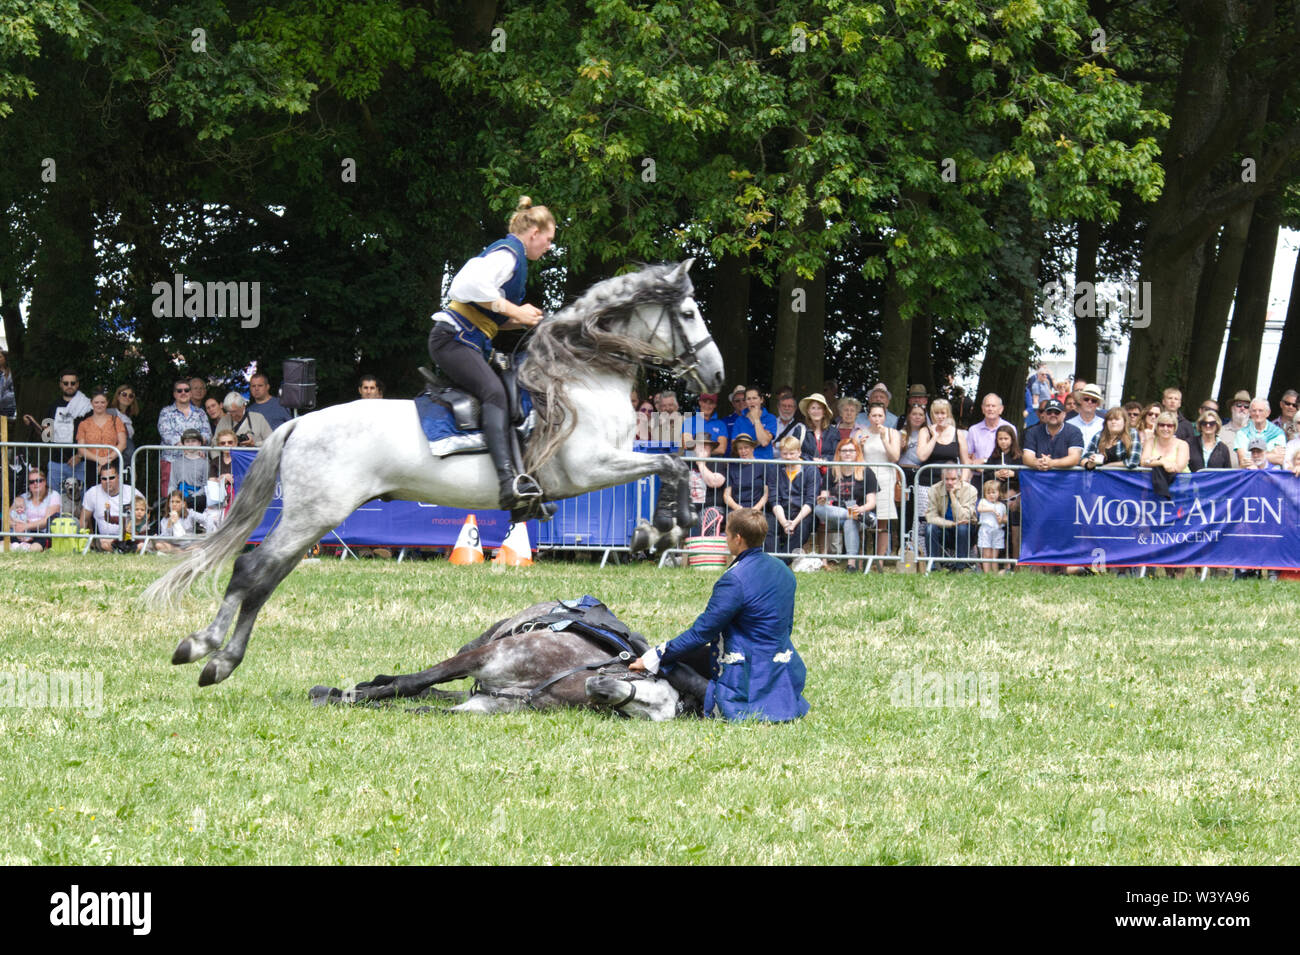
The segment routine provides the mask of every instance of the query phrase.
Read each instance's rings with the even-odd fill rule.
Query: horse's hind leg
[[[221,647],[226,633],[243,598],[243,592],[236,590],[233,578],[227,589],[217,614],[211,624],[201,631],[197,631],[181,641],[176,648],[171,659],[172,664],[183,664],[196,661]]]
[[[334,525],[321,526],[315,522],[310,526],[286,527],[283,520],[274,532],[256,549],[239,557],[235,560],[226,600],[218,616],[218,623],[227,612],[227,605],[233,615],[233,600],[239,603],[239,616],[228,644],[213,654],[199,677],[199,686],[210,686],[225,679],[241,664],[254,625],[261,608],[274,590],[297,565],[308,547]]]

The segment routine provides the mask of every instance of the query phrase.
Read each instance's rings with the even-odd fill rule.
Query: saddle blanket
[[[486,451],[486,443],[481,431],[461,431],[455,423],[453,412],[444,405],[434,401],[426,394],[421,394],[414,399],[421,426],[428,441],[431,454],[438,458],[463,453],[477,453]]]
[[[430,398],[427,393],[422,393],[414,399],[421,426],[429,443],[430,452],[437,458],[464,453],[482,453],[487,451],[486,441],[481,431],[477,429],[466,431],[459,428],[455,421],[454,413],[445,405]],[[526,419],[523,428],[525,434],[531,433],[534,420],[531,396],[526,390],[521,390],[520,397],[521,410]]]

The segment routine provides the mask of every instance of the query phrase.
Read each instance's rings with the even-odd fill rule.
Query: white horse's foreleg
[[[547,487],[549,497],[567,497],[595,489],[625,484],[647,476],[659,476],[664,486],[664,493],[661,497],[660,510],[664,508],[664,501],[674,502],[679,486],[689,479],[689,466],[675,456],[666,454],[645,454],[608,447],[594,449],[566,450],[563,463],[565,474],[561,479],[550,478]],[[562,493],[555,492],[562,487]]]

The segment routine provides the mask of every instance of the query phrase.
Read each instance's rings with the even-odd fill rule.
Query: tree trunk
[[[1231,395],[1243,387],[1252,394],[1256,393],[1262,339],[1267,315],[1269,295],[1277,242],[1281,223],[1277,197],[1269,196],[1257,202],[1251,223],[1238,284],[1236,303],[1233,313],[1224,363],[1222,394]]]
[[[923,384],[932,400],[939,396],[936,377],[931,356],[931,346],[933,334],[933,321],[928,311],[922,310],[911,319],[909,332],[910,344],[908,359],[908,384]]]
[[[797,334],[797,346],[793,387],[798,395],[807,395],[819,388],[824,380],[826,349],[826,273],[823,267],[817,271],[812,279],[801,283],[806,292],[806,310],[799,318]]]
[[[772,356],[771,385],[773,392],[782,385],[794,385],[799,337],[799,324],[803,318],[809,296],[807,283],[791,269],[781,273],[778,287],[775,342]]]
[[[1189,369],[1186,403],[1199,402],[1213,394],[1220,352],[1245,249],[1249,226],[1255,205],[1252,201],[1234,212],[1227,221],[1212,266],[1208,260],[1204,274],[1210,278],[1202,284],[1198,298],[1193,334],[1194,349]],[[1220,409],[1227,409],[1230,403],[1220,400]]]
[[[1270,404],[1276,410],[1281,394],[1288,389],[1300,389],[1300,256],[1297,256],[1288,309],[1269,393]]]
[[[1076,356],[1075,363],[1075,377],[1090,382],[1097,382],[1098,338],[1099,320],[1095,311],[1092,315],[1080,315],[1076,304],[1075,313]],[[1075,283],[1077,288],[1087,281],[1095,289],[1097,277],[1097,258],[1100,241],[1100,224],[1094,220],[1082,219],[1078,221],[1078,236],[1075,269]]]
[[[880,357],[881,380],[885,382],[892,396],[889,409],[901,417],[905,409],[908,382],[905,370],[910,367],[910,350],[911,344],[910,323],[903,320],[901,314],[903,291],[895,279],[895,272],[891,269],[886,276],[881,318],[882,326]]]
[[[751,278],[747,273],[748,255],[726,255],[719,260],[713,276],[713,285],[705,311],[705,318],[722,355],[727,385],[719,399],[719,415],[731,414],[726,392],[738,384],[748,384],[748,349],[747,320],[749,308],[749,291]]]
[[[1003,417],[1023,431],[1019,423],[1023,422],[1025,381],[1032,341],[1032,330],[1039,318],[1037,292],[1041,258],[1036,258],[1030,283],[1017,282],[1016,296],[1019,304],[1015,314],[1008,315],[1002,310],[994,311],[988,326],[988,339],[975,400],[980,401],[985,394],[995,393],[1003,399],[1004,406]]]
[[[93,336],[96,317],[96,285],[97,265],[93,245],[94,223],[90,200],[79,190],[62,182],[52,185],[36,222],[40,240],[34,265],[34,278],[25,339],[24,360],[14,384],[24,396],[24,408],[44,409],[57,393],[56,376],[64,365],[76,368],[86,384],[87,365],[78,363],[76,356],[84,356]]]
[[[1221,2],[1185,5],[1187,36],[1169,129],[1162,152],[1166,160],[1166,184],[1149,217],[1140,280],[1151,293],[1141,299],[1148,309],[1149,325],[1132,329],[1124,389],[1125,396],[1146,400],[1169,385],[1184,387],[1197,292],[1204,263],[1204,243],[1234,209],[1228,208],[1216,219],[1205,214],[1221,173],[1220,160],[1240,145],[1226,140],[1240,140],[1240,121],[1250,122],[1249,116],[1234,116],[1229,108],[1238,90],[1231,87],[1228,70],[1236,31],[1234,19],[1241,12]]]

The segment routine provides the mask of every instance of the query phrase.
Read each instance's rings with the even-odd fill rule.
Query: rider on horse
[[[499,480],[499,507],[516,512],[541,495],[541,487],[523,471],[522,461],[516,461],[508,429],[510,425],[506,391],[497,373],[487,363],[492,351],[491,341],[498,330],[531,327],[541,321],[542,310],[524,301],[528,261],[536,261],[553,245],[556,221],[545,206],[533,206],[529,197],[523,196],[509,222],[509,234],[466,263],[451,282],[449,304],[434,315],[427,348],[432,359],[456,386],[474,395],[481,403],[481,428]]]

